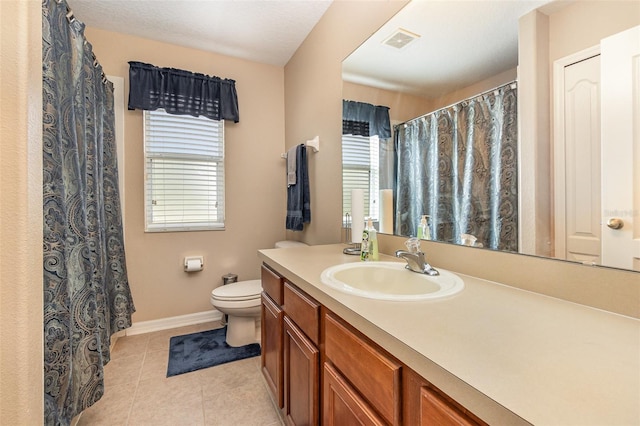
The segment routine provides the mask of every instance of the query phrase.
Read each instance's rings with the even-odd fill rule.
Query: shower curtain
[[[422,215],[429,215],[429,227],[434,240],[462,244],[464,234],[473,235],[485,247],[501,250],[518,251],[517,146],[517,90],[513,82],[487,93],[396,126],[397,177],[396,184],[396,235],[415,236]]]
[[[110,359],[109,347],[111,334],[131,326],[131,314],[135,311],[127,279],[119,197],[114,128],[113,86],[104,76],[83,34],[84,25],[74,18],[64,0],[43,0],[43,9],[43,216],[44,366],[44,425],[68,425],[73,417],[100,399],[104,392],[103,367]]]

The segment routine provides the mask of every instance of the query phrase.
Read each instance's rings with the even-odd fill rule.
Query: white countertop
[[[460,293],[443,299],[426,301],[392,302],[367,299],[342,293],[321,283],[320,274],[325,268],[338,264],[360,261],[358,257],[342,254],[343,244],[297,248],[260,250],[259,255],[262,260],[328,308],[344,318],[399,359],[485,421],[494,424],[581,425],[640,425],[640,321],[635,319],[461,274],[466,287]],[[539,277],[553,285],[553,277],[545,277],[542,270]],[[380,261],[401,261],[381,254]]]

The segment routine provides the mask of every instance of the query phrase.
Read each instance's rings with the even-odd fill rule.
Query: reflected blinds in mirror
[[[348,212],[351,213],[351,189],[362,189],[364,194],[365,216],[370,217],[374,220],[378,220],[379,169],[378,164],[378,151],[379,140],[377,136],[365,136],[343,135],[342,140],[343,184],[343,214]]]

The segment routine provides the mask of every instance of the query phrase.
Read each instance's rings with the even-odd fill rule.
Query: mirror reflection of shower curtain
[[[482,95],[409,121],[396,127],[396,141],[397,163],[395,235],[415,236],[422,215],[430,215],[429,226],[434,240],[457,243],[462,243],[462,234],[471,234],[485,247],[501,250],[518,251],[517,138],[517,90],[513,82]]]

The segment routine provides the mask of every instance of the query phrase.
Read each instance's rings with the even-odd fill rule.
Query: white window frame
[[[145,232],[171,232],[217,230],[225,230],[224,133],[224,121],[186,115],[171,115],[161,109],[154,111],[144,111],[143,125],[144,129],[144,153],[145,173],[144,192],[145,214]]]
[[[366,136],[342,135],[343,196],[343,217],[345,213],[352,214],[350,200],[351,189],[363,189],[364,193],[365,209],[365,217],[370,217],[374,223],[379,220],[379,140],[378,135]],[[355,182],[354,174],[360,172],[369,176],[362,177],[359,183]]]

